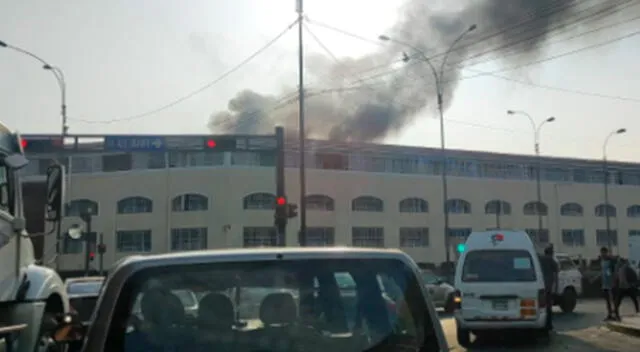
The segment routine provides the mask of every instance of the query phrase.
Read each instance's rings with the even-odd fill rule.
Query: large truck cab
[[[31,239],[27,233],[20,175],[20,170],[28,164],[22,146],[22,141],[18,133],[13,133],[5,126],[0,123],[0,351],[34,352],[43,341],[43,328],[58,315],[69,311],[69,304],[63,281],[55,270],[38,264]],[[42,221],[56,222],[60,221],[63,201],[63,191],[64,169],[59,165],[52,165],[47,172],[47,218]]]

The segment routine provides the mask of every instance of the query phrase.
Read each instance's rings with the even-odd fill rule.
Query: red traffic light
[[[278,197],[276,201],[276,204],[279,206],[284,206],[286,203],[286,198],[284,197]]]
[[[23,139],[20,140],[21,146],[23,149],[27,147],[28,143],[27,140]]]
[[[217,144],[216,144],[215,140],[211,139],[210,139],[206,141],[206,146],[209,148],[215,148]]]
[[[89,254],[89,258],[92,259],[96,258],[95,257],[95,253],[94,252],[90,252]]]

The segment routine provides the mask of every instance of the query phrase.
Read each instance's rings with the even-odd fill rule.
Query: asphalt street
[[[554,312],[554,325],[556,332],[548,343],[541,341],[531,341],[530,339],[511,336],[491,341],[480,341],[471,348],[466,350],[457,344],[455,322],[453,318],[443,315],[441,319],[442,326],[445,332],[451,351],[518,351],[522,352],[533,351],[545,351],[549,352],[560,351],[603,352],[635,352],[640,351],[640,338],[626,335],[611,331],[604,326],[602,321],[605,316],[606,309],[603,301],[597,300],[586,300],[580,302],[573,313],[563,314],[556,308]],[[630,302],[624,302],[621,311],[621,315],[631,315],[634,311]]]

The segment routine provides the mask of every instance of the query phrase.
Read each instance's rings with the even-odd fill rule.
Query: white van
[[[525,231],[496,231],[474,232],[467,239],[465,249],[458,261],[455,273],[456,303],[455,315],[458,343],[463,347],[470,345],[470,333],[477,337],[489,332],[507,329],[530,330],[545,335],[549,333],[545,327],[546,307],[543,274],[536,250],[530,238]]]

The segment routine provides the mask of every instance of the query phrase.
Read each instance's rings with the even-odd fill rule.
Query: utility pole
[[[306,246],[306,188],[305,165],[305,133],[304,114],[305,110],[304,69],[303,22],[304,21],[303,4],[303,0],[296,0],[296,10],[298,14],[298,38],[299,50],[298,54],[299,86],[299,146],[299,159],[300,205],[300,227],[298,237],[300,246]]]
[[[602,150],[603,160],[603,168],[604,178],[603,182],[604,190],[605,212],[607,240],[607,246],[609,250],[609,253],[612,253],[613,242],[610,216],[611,218],[611,210],[612,206],[610,205],[609,196],[609,169],[607,157],[607,148],[610,138],[616,135],[623,134],[627,132],[626,128],[621,128],[611,132],[606,138],[603,144]]]

